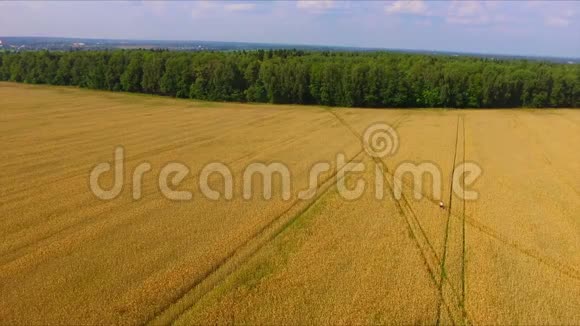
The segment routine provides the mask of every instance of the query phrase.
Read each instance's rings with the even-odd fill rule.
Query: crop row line
[[[462,188],[463,192],[462,197],[463,201],[462,214],[462,259],[461,274],[462,290],[461,303],[465,312],[466,310],[465,306],[466,298],[466,227],[465,229],[466,221],[466,211],[465,188],[465,173],[463,173],[462,178]],[[463,163],[467,162],[466,161],[466,146],[465,123],[465,118],[463,115],[462,119],[463,125]]]
[[[443,292],[443,282],[444,278],[447,278],[445,263],[446,263],[447,251],[448,247],[449,229],[453,200],[453,181],[454,175],[457,159],[458,146],[459,134],[459,129],[460,117],[459,114],[457,118],[456,131],[456,138],[455,140],[453,162],[451,168],[452,171],[450,176],[449,187],[448,210],[447,218],[444,237],[443,252],[441,262],[440,270],[440,274],[439,291]],[[438,308],[437,320],[436,323],[439,326],[441,317],[441,302]]]
[[[337,174],[344,168],[338,169],[319,186],[315,189],[316,193],[315,197],[306,202],[304,206],[299,205],[303,200],[297,199],[284,211],[258,230],[251,236],[222,259],[215,264],[207,271],[196,280],[174,300],[163,307],[151,318],[146,322],[150,324],[169,324],[173,322],[188,309],[194,306],[198,302],[217,285],[247,262],[262,248],[275,238],[294,222],[328,192],[336,182]],[[347,163],[349,163],[360,157],[363,151],[361,148]]]
[[[404,218],[408,228],[413,235],[413,239],[420,252],[426,266],[428,272],[435,286],[444,305],[445,305],[450,316],[453,319],[449,304],[446,302],[443,291],[439,291],[439,281],[436,277],[436,270],[440,265],[440,260],[433,246],[427,236],[405,194],[401,190],[401,198],[410,214],[406,214],[400,202],[394,198],[393,191],[394,185],[392,185],[386,175],[392,175],[389,171],[388,167],[383,160],[371,156],[367,154],[376,164],[381,166],[385,172],[385,178],[389,187],[392,198],[401,214]],[[451,284],[448,284],[456,302],[451,306],[455,309],[459,309],[464,317],[464,321],[468,321],[466,312],[461,305],[460,299],[456,291]],[[328,111],[335,116],[357,139],[362,139],[360,134],[332,109]],[[397,128],[404,117],[402,117],[393,124],[393,128]],[[420,238],[426,244],[422,245],[419,241]],[[443,279],[449,283],[447,279]]]

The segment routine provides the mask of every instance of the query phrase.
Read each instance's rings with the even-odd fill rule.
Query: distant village
[[[153,41],[110,40],[73,39],[61,38],[14,37],[5,37],[0,40],[0,51],[33,51],[44,50],[59,51],[82,50],[128,49],[152,49],[175,50],[191,51],[214,50],[218,51],[225,50],[232,50],[232,46],[224,46],[224,44],[217,42],[214,44],[205,44],[205,42]]]

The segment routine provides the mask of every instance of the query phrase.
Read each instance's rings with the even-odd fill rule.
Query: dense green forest
[[[0,53],[0,80],[38,84],[71,85],[95,89],[146,93],[204,100],[309,104],[352,107],[438,107],[461,108],[512,107],[580,107],[580,65],[550,63],[520,60],[497,60],[466,57],[435,56],[379,52],[366,53],[356,52],[308,52],[293,50],[226,52],[178,52],[146,50],[118,50],[114,51],[39,52]]]

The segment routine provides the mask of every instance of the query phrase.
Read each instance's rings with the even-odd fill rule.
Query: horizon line
[[[573,59],[580,60],[580,56],[569,56],[543,55],[535,54],[518,54],[502,53],[480,52],[475,52],[447,50],[401,48],[375,47],[371,47],[351,45],[337,45],[319,44],[297,43],[266,42],[248,41],[231,41],[209,40],[194,39],[190,40],[176,39],[168,39],[164,40],[160,39],[134,38],[110,38],[88,37],[53,36],[16,36],[0,35],[0,40],[3,38],[13,38],[66,39],[106,40],[107,41],[140,41],[163,42],[198,42],[219,43],[242,44],[268,45],[283,46],[318,47],[335,48],[354,49],[374,51],[420,52],[432,52],[444,54],[476,55],[495,56],[533,58]]]

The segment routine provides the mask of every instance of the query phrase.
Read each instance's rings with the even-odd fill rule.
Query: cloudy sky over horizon
[[[191,1],[80,1],[76,2],[8,1],[0,2],[0,36],[48,36],[127,39],[198,40],[330,45],[491,53],[580,57],[580,2],[571,1],[371,1],[321,1]]]

